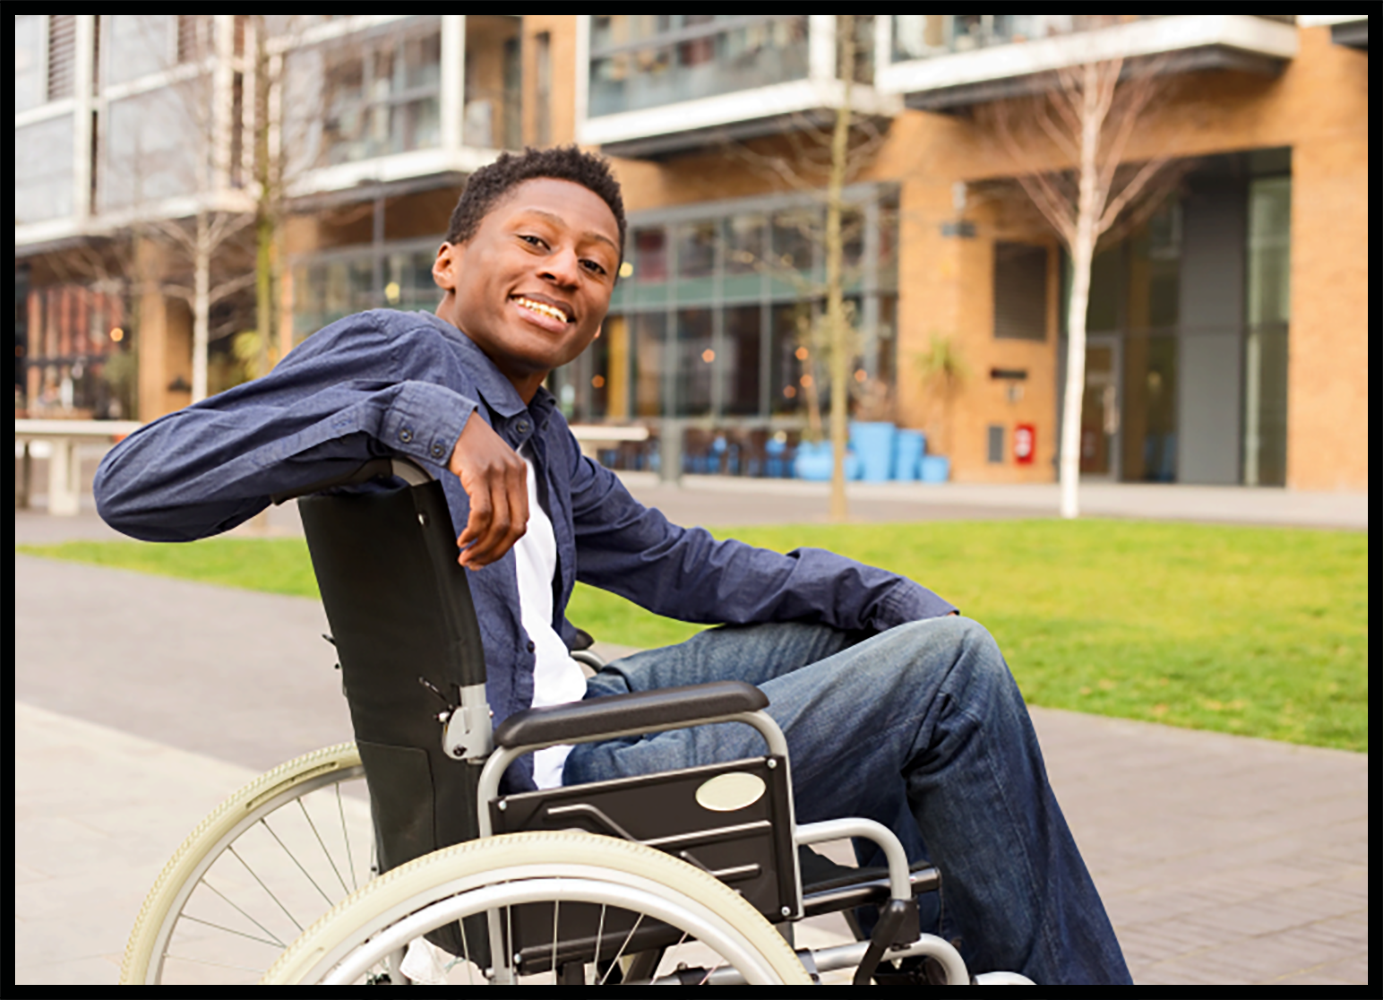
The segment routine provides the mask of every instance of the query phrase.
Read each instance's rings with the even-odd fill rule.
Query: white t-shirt
[[[553,582],[556,570],[556,546],[552,523],[539,502],[536,471],[526,447],[519,453],[526,463],[529,516],[526,534],[514,545],[522,625],[535,647],[535,664],[533,707],[561,704],[582,700],[586,691],[586,677],[579,663],[572,658],[564,642],[552,626],[553,612]],[[559,787],[562,783],[562,770],[571,745],[560,745],[537,751],[534,755],[534,779],[539,789]]]

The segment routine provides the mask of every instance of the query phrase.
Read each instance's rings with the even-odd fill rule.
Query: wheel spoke
[[[294,863],[327,903],[329,906],[335,904],[334,900],[325,892],[297,858],[296,854],[285,845],[278,835],[268,824],[266,820],[261,820],[262,824],[279,844],[283,851]]]
[[[278,947],[283,948],[287,946],[275,933],[237,904],[208,881],[204,879],[200,884],[212,892],[220,898],[266,934],[272,939],[272,943]],[[181,918],[193,920],[197,919],[186,913],[183,913]],[[207,921],[197,921],[203,923]],[[243,859],[240,863],[244,864]],[[231,933],[240,933],[233,931]],[[255,873],[251,872],[252,876]],[[290,920],[292,919],[290,914]]]
[[[303,803],[303,798],[296,801],[300,809],[330,866],[337,877],[343,891],[347,894],[351,891],[339,871],[330,851],[325,844],[312,819],[308,813]]]
[[[334,786],[345,846],[346,862],[348,870],[352,877],[352,886],[351,891],[355,891],[359,888],[352,854],[349,842],[348,825],[344,816],[344,807],[341,796],[341,783],[337,782]]]
[[[600,915],[598,921],[595,949],[594,953],[597,964],[597,972],[599,968],[599,957],[601,953],[601,945],[603,934],[603,928],[607,909],[606,905],[601,904]],[[608,978],[610,970],[608,968],[602,977],[598,985],[603,985]]]
[[[273,936],[271,931],[265,928],[242,910],[235,908],[271,936],[267,938],[261,937],[217,923],[196,917],[189,914],[183,914],[182,919],[244,938],[248,940],[278,948],[287,948],[286,943]],[[205,961],[203,960],[186,958],[191,961]],[[165,957],[170,957],[169,953],[165,953]],[[231,906],[236,905],[226,900]]]
[[[240,855],[235,849],[233,845],[227,847],[228,853],[235,857],[246,870],[264,890],[294,925],[300,933],[305,929],[293,915],[279,898],[265,883],[254,870]]]
[[[560,899],[553,900],[553,916],[552,935],[551,958],[551,967],[555,978],[557,978],[558,967],[557,964],[557,950],[559,935],[558,919],[560,910]],[[560,887],[560,879],[556,880]]]

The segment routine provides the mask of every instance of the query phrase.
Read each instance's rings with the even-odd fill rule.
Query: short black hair
[[[552,178],[574,182],[587,188],[604,200],[614,215],[618,225],[621,261],[624,253],[626,221],[620,187],[604,158],[571,145],[546,149],[527,148],[520,154],[504,152],[496,161],[481,168],[471,175],[451,215],[446,241],[451,244],[462,243],[473,236],[483,219],[512,188],[528,180],[540,178]]]

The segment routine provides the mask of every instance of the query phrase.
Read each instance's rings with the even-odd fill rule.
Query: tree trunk
[[[1063,407],[1062,437],[1060,451],[1060,513],[1063,518],[1077,518],[1079,513],[1078,492],[1081,422],[1083,398],[1086,338],[1086,321],[1089,292],[1093,239],[1086,231],[1091,227],[1082,227],[1084,239],[1079,236],[1072,250],[1073,279],[1068,308],[1068,349]]]
[[[842,15],[836,29],[842,33],[840,69],[844,85],[843,101],[837,112],[832,142],[832,155],[827,208],[826,244],[827,315],[830,334],[830,372],[831,404],[830,423],[833,463],[829,515],[830,521],[844,521],[848,514],[844,468],[847,434],[848,369],[849,365],[847,335],[843,304],[841,219],[843,186],[847,163],[848,139],[851,111],[851,92],[855,60],[854,19],[853,15]]]
[[[1104,193],[1097,188],[1099,141],[1108,104],[1101,106],[1096,64],[1083,66],[1084,82],[1082,97],[1079,191],[1075,234],[1071,244],[1073,279],[1069,306],[1068,353],[1059,472],[1061,517],[1069,519],[1079,516],[1078,492],[1081,424],[1086,346],[1086,322],[1089,294],[1091,264],[1096,236],[1096,226],[1103,209]]]
[[[208,397],[208,387],[209,304],[210,236],[206,211],[198,211],[196,218],[195,255],[194,329],[191,400],[194,404]]]
[[[255,43],[255,135],[254,170],[258,188],[256,228],[256,310],[258,342],[256,369],[250,376],[258,378],[269,371],[271,345],[276,334],[274,247],[276,235],[275,200],[279,193],[270,153],[269,135],[271,130],[270,67],[264,16],[257,16],[254,35]]]

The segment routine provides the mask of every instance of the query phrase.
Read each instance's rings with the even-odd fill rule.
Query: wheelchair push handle
[[[352,471],[320,480],[303,487],[270,495],[273,505],[281,505],[289,500],[310,495],[341,486],[357,485],[376,478],[396,477],[402,479],[410,486],[417,486],[433,480],[433,476],[423,467],[408,457],[396,455],[368,460]]]

